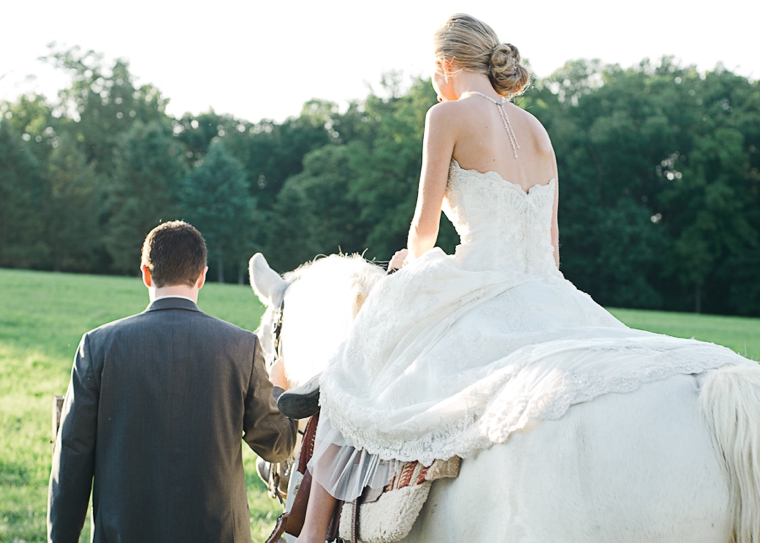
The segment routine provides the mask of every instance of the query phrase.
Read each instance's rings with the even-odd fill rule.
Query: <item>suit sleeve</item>
[[[99,388],[95,378],[87,334],[81,340],[75,358],[70,382],[65,398],[61,416],[60,428],[54,450],[53,461],[49,485],[47,521],[48,541],[58,543],[77,543],[86,517],[94,469],[97,416]]]
[[[273,386],[268,377],[258,338],[256,338],[255,343],[251,376],[246,399],[244,423],[244,439],[251,449],[264,459],[270,462],[281,462],[287,459],[292,452],[295,445],[297,427],[296,422],[282,415],[276,407],[273,396]]]

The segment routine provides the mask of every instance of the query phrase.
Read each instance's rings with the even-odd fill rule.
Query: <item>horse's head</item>
[[[249,273],[250,283],[254,292],[266,309],[256,332],[260,342],[265,360],[270,364],[275,360],[274,347],[274,336],[272,329],[275,319],[275,315],[284,300],[284,295],[290,283],[284,279],[268,265],[267,261],[261,253],[257,253],[249,260]]]
[[[359,256],[332,255],[309,262],[282,277],[269,267],[264,257],[259,253],[252,257],[249,264],[251,286],[258,297],[267,308],[257,331],[267,361],[271,363],[275,359],[273,326],[279,309],[283,309],[280,337],[282,353],[285,361],[286,374],[292,386],[298,386],[325,369],[328,359],[346,338],[355,317],[371,289],[384,274],[382,269]]]

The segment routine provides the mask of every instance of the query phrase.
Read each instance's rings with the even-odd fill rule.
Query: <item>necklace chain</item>
[[[517,149],[521,149],[508,116],[504,108],[504,104],[508,102],[508,98],[503,98],[502,100],[498,101],[487,95],[478,91],[468,91],[464,94],[472,94],[480,96],[490,101],[496,105],[501,117],[513,151],[516,160],[518,157]]]

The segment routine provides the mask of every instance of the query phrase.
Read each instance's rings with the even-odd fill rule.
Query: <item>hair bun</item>
[[[515,58],[513,51],[517,49],[505,43],[495,45],[491,52],[491,59],[490,57],[491,66],[500,69],[514,66],[515,62],[519,62],[519,58]]]
[[[526,87],[530,78],[528,70],[520,64],[520,54],[516,47],[508,43],[500,43],[496,34],[490,26],[469,15],[459,13],[451,16],[434,34],[434,53],[437,60],[445,59],[456,62],[458,68],[487,75],[495,91],[502,96],[520,94]]]
[[[518,49],[513,45],[506,43],[499,43],[493,47],[490,57],[489,78],[496,91],[502,95],[515,95],[521,93],[527,85],[529,81],[530,75],[527,69],[520,63],[521,59]]]

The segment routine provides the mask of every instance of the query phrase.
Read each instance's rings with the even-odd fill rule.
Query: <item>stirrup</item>
[[[279,397],[277,401],[277,406],[282,414],[292,419],[300,419],[307,418],[315,414],[319,409],[319,398],[320,394],[319,381],[320,373],[303,385],[294,389],[283,392]]]

